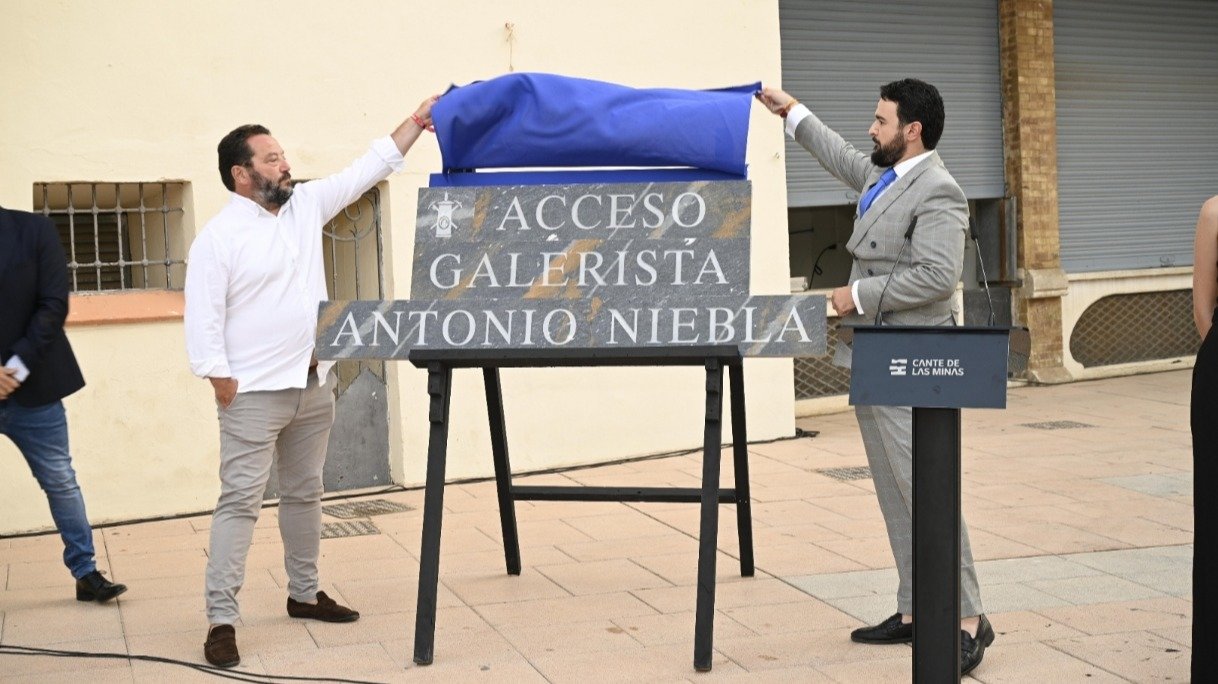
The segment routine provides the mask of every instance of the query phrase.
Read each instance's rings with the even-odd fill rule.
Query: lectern
[[[1027,329],[972,326],[881,326],[849,326],[853,344],[850,395],[851,405],[913,406],[913,556],[914,604],[913,682],[926,684],[960,680],[959,593],[961,482],[960,408],[1005,408],[1008,359],[1011,349],[1027,354],[1028,338]]]

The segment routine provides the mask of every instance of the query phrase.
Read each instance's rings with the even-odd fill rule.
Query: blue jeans
[[[79,579],[95,570],[92,530],[87,518],[84,501],[71,463],[66,416],[61,400],[35,407],[21,406],[10,400],[2,400],[0,404],[0,434],[7,435],[22,453],[40,486],[46,494],[52,516],[65,546],[64,562],[75,578]]]

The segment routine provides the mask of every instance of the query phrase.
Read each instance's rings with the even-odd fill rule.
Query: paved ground
[[[911,648],[853,645],[847,631],[893,613],[896,582],[883,525],[868,479],[834,479],[826,469],[866,467],[852,412],[799,421],[819,435],[751,447],[757,577],[739,578],[732,507],[722,509],[713,673],[697,674],[691,665],[698,507],[689,504],[523,503],[517,505],[525,572],[517,578],[504,574],[493,482],[447,488],[434,665],[420,669],[411,662],[422,492],[375,495],[413,510],[370,517],[379,534],[323,540],[323,589],[363,612],[361,621],[345,626],[290,620],[284,611],[286,581],[273,508],[263,512],[251,553],[238,636],[244,662],[237,672],[342,677],[373,681],[783,681],[816,682],[909,681]],[[1193,470],[1187,416],[1189,373],[1181,371],[1049,387],[1012,389],[1006,411],[966,411],[964,418],[964,503],[987,611],[999,636],[974,677],[983,682],[1115,682],[1188,681]],[[198,517],[98,530],[99,564],[132,588],[114,607],[79,604],[64,580],[56,536],[0,540],[0,643],[162,656],[200,662],[205,629],[201,593],[209,519]],[[147,682],[213,678],[172,665],[0,655],[0,681]],[[526,478],[518,482],[698,486],[700,458],[681,456]]]

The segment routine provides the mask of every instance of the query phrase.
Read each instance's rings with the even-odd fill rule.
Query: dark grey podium
[[[850,396],[851,405],[913,406],[913,552],[914,606],[913,681],[925,684],[960,680],[959,591],[961,484],[960,408],[1005,408],[1008,359],[1012,347],[1027,354],[1027,329],[971,326],[905,326],[887,325],[843,327],[843,338],[853,337]]]

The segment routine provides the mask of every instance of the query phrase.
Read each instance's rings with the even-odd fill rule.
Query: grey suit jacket
[[[865,315],[852,314],[841,319],[844,324],[873,324],[884,288],[882,308],[886,325],[953,325],[953,293],[963,271],[964,246],[968,222],[968,207],[964,193],[942,163],[937,152],[933,153],[888,187],[860,219],[856,211],[853,232],[846,246],[853,258],[850,283],[858,282],[858,300]],[[861,152],[813,115],[800,122],[794,139],[811,153],[827,171],[862,195],[885,170],[871,163],[869,154]],[[901,251],[907,229],[916,215],[918,221],[910,243]],[[836,362],[849,364],[848,351],[839,347]]]

